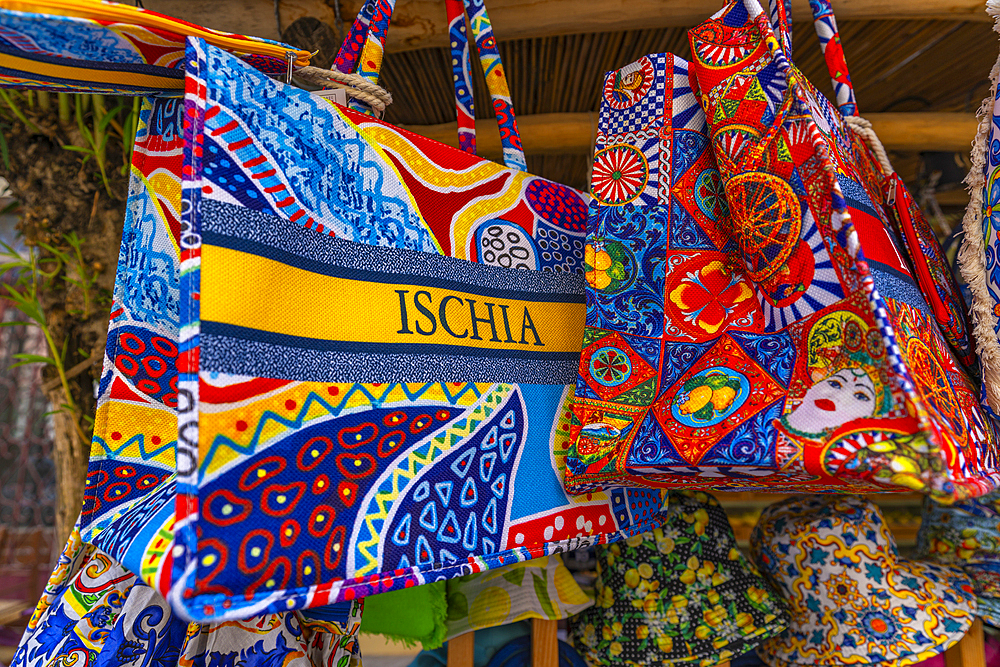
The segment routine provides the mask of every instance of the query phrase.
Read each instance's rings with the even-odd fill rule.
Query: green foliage
[[[44,290],[51,289],[54,281],[66,264],[71,264],[77,259],[82,267],[80,252],[81,240],[74,234],[63,237],[73,250],[73,254],[57,251],[54,258],[40,258],[35,248],[29,248],[23,255],[4,242],[0,242],[3,249],[0,253],[0,275],[13,272],[13,284],[3,284],[0,297],[9,300],[28,320],[0,323],[0,326],[31,325],[39,328],[43,333],[50,356],[23,353],[13,355],[17,361],[10,368],[39,363],[54,367],[60,380],[65,401],[57,411],[66,411],[71,414],[81,440],[87,442],[80,425],[80,412],[73,399],[66,372],[68,338],[60,347],[56,344],[41,303],[40,295]],[[71,279],[64,275],[63,279],[78,286],[86,292],[93,286],[93,279]],[[53,268],[47,271],[43,268],[42,264],[54,264]]]
[[[103,96],[94,94],[92,98],[94,110],[93,123],[93,130],[88,126],[84,119],[84,103],[87,96],[77,95],[75,101],[75,116],[77,124],[77,128],[87,145],[83,147],[69,144],[61,146],[65,149],[85,155],[83,159],[84,165],[92,157],[98,167],[102,181],[109,196],[114,197],[107,177],[106,150],[109,137],[108,128],[116,119],[119,113],[126,107],[122,102],[110,110],[104,109]],[[130,145],[131,140],[134,136],[134,131],[126,145]],[[123,131],[121,139],[125,142],[126,138]]]

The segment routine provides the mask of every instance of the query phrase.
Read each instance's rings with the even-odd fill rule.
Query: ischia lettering
[[[527,306],[522,306],[523,311],[520,315],[520,340],[515,338],[517,313],[515,308],[509,314],[510,305],[479,301],[447,294],[435,304],[433,295],[427,290],[396,290],[399,300],[401,328],[395,333],[433,336],[439,327],[452,338],[499,343],[544,346]],[[515,327],[512,331],[512,316]]]

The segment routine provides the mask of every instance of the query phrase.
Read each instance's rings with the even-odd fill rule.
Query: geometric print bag
[[[459,576],[599,542],[611,542],[657,526],[661,502],[658,491],[614,489],[571,499],[560,483],[570,424],[565,407],[578,362],[584,299],[580,271],[585,203],[574,190],[428,140],[264,76],[201,39],[188,41],[181,234],[180,345],[177,498],[171,605],[183,616],[198,620],[223,620],[344,602],[393,589]],[[384,38],[387,16],[379,2],[371,16],[365,47]],[[520,255],[525,248],[534,266],[508,269],[502,258]],[[508,107],[508,147],[523,156]]]
[[[568,459],[567,488],[575,493],[609,484],[636,483],[644,486],[864,492],[919,490],[945,500],[979,496],[999,482],[996,425],[982,409],[965,367],[968,332],[947,307],[947,291],[932,294],[934,275],[925,262],[914,272],[893,229],[896,224],[912,250],[925,244],[911,200],[885,159],[880,164],[856,107],[832,12],[824,2],[813,3],[815,23],[838,97],[839,111],[802,76],[785,53],[790,39],[779,14],[775,29],[756,0],[737,0],[689,33],[693,55],[689,78],[704,111],[705,136],[719,171],[707,172],[693,194],[697,203],[718,202],[715,216],[693,217],[682,196],[663,189],[665,142],[651,154],[639,149],[628,126],[619,152],[644,156],[619,165],[603,165],[600,151],[595,160],[595,196],[588,231],[588,325],[599,324],[612,335],[585,333],[574,415],[574,450]],[[634,106],[627,92],[651,90],[653,73],[631,67],[607,78],[606,89],[622,97],[602,103],[602,124],[635,123],[636,108],[659,103],[648,95]],[[606,319],[609,291],[621,302],[642,303],[664,318],[663,330]],[[638,188],[628,180],[646,185],[630,201],[602,201],[597,189],[605,182],[631,195]],[[676,120],[667,86],[667,104],[646,117],[650,125]],[[626,233],[631,244],[593,242],[615,227]],[[677,178],[677,127],[664,127],[659,136],[672,138],[673,174]],[[656,166],[660,180],[659,195],[651,188]],[[640,336],[623,347],[625,333]]]

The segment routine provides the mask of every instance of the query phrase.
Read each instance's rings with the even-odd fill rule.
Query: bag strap
[[[835,17],[829,0],[810,0],[810,5],[813,13],[814,25],[821,47],[836,97],[836,103],[842,115],[846,117],[858,115],[857,105],[852,83],[843,50]]]
[[[448,13],[450,47],[451,49],[458,130],[459,148],[467,153],[476,154],[476,137],[474,103],[471,73],[470,52],[468,42],[465,7],[462,0],[445,0]]]
[[[342,44],[334,61],[333,68],[345,73],[350,73],[354,71],[354,66],[357,61],[367,36],[371,18],[374,12],[374,0],[366,0],[359,11],[347,38]]]
[[[791,0],[770,0],[769,7],[770,21],[776,36],[784,52],[789,59],[792,55],[792,36],[791,13]]]
[[[837,106],[844,117],[858,116],[855,94],[843,50],[835,17],[829,0],[810,0],[814,25],[833,85]],[[791,31],[791,0],[770,0],[769,5],[769,18],[786,58],[791,59],[792,36]]]
[[[526,163],[505,73],[492,30],[492,25],[482,0],[464,0],[464,11],[474,36],[499,128],[505,166],[520,171],[526,171]],[[352,27],[351,33],[335,60],[337,69],[350,72],[357,64],[357,73],[372,83],[377,83],[382,61],[385,39],[396,0],[367,0]],[[470,127],[474,137],[474,118],[471,101],[472,89],[470,85],[464,87],[468,94],[468,115],[464,120],[462,109],[458,113],[460,125],[468,136]],[[453,76],[458,75],[461,82],[468,81],[471,85],[471,64],[467,67],[468,60],[458,59],[463,73],[454,72]],[[452,48],[453,58],[456,49],[463,52],[468,46],[467,32],[457,31],[459,38]],[[371,113],[368,107],[355,99],[350,104],[355,110]],[[458,13],[458,9],[449,6],[449,25],[453,24],[451,12]],[[462,96],[456,95],[456,107],[463,105]],[[459,135],[461,144],[462,132],[460,128]]]
[[[493,33],[492,24],[487,13],[483,0],[464,0],[467,15],[474,37],[499,128],[504,162],[507,167],[520,171],[526,171],[526,162],[516,121],[515,115],[504,69]]]

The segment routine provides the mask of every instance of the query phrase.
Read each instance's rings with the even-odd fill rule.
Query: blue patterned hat
[[[860,496],[794,496],[765,509],[751,539],[752,555],[766,577],[786,597],[791,617],[787,633],[763,643],[757,652],[771,666],[866,664],[882,667],[904,667],[940,654],[963,637],[975,618],[976,600],[970,581],[959,568],[902,560],[878,507]]]

